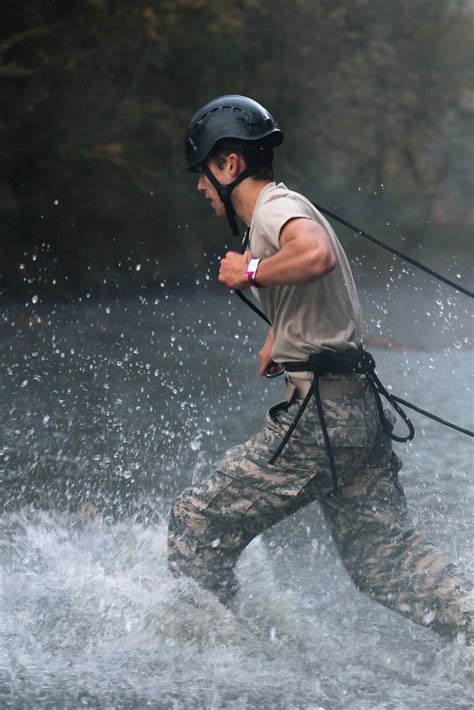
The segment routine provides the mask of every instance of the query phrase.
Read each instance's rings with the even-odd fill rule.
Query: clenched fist
[[[246,273],[247,267],[249,262],[252,257],[248,251],[243,254],[230,251],[221,259],[218,278],[218,282],[233,290],[240,290],[250,286]]]

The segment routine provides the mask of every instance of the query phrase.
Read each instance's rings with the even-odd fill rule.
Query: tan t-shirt
[[[282,183],[271,182],[263,188],[258,198],[252,217],[249,235],[249,248],[254,258],[267,258],[273,256],[280,248],[279,239],[282,228],[290,220],[296,218],[312,219],[325,228],[337,257],[337,266],[332,272],[308,284],[271,286],[252,290],[272,324],[274,335],[274,344],[272,355],[275,362],[306,360],[310,353],[321,350],[337,351],[355,347],[361,342],[362,328],[360,306],[353,278],[347,258],[330,224],[305,196],[290,190]]]

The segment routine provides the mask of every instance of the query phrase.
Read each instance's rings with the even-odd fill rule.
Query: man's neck
[[[250,178],[248,178],[238,185],[232,193],[232,200],[236,213],[244,222],[248,227],[250,225],[257,200],[261,192],[271,181],[267,180],[262,180],[256,181]]]

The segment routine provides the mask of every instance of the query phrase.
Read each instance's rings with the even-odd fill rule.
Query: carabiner
[[[273,372],[271,372],[267,369],[265,372],[265,377],[271,379],[281,376],[284,373],[285,369],[283,365],[281,365]]]

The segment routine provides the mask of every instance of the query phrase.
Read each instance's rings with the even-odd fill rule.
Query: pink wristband
[[[246,272],[247,278],[251,285],[257,287],[259,286],[256,280],[256,273],[260,262],[260,258],[256,258],[250,260],[247,266],[247,270]]]

